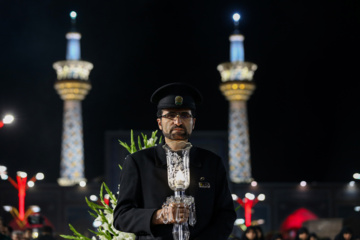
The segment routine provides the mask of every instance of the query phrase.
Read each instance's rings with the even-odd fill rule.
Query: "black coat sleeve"
[[[152,216],[157,209],[143,209],[143,198],[141,188],[141,181],[138,167],[136,163],[130,154],[125,160],[122,172],[121,172],[119,192],[117,205],[114,211],[114,220],[113,224],[115,228],[121,231],[134,233],[139,236],[144,235],[151,235],[151,222]]]

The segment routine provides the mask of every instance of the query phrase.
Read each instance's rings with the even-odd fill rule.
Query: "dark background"
[[[153,91],[165,83],[179,81],[191,83],[201,90],[204,96],[204,104],[199,108],[196,131],[228,130],[228,104],[219,89],[220,75],[216,68],[218,64],[229,61],[229,36],[233,30],[232,13],[237,12],[241,13],[240,30],[245,37],[245,60],[259,65],[254,77],[257,88],[248,102],[248,111],[253,177],[260,182],[291,182],[305,180],[312,182],[328,182],[351,181],[353,172],[360,172],[359,85],[360,2],[355,0],[313,1],[239,1],[222,0],[174,1],[164,0],[132,1],[48,0],[44,1],[22,0],[6,1],[0,0],[0,115],[10,112],[16,116],[15,122],[0,129],[0,164],[8,167],[9,176],[15,177],[17,170],[26,171],[30,176],[39,171],[45,172],[46,182],[55,182],[59,175],[63,103],[53,86],[57,76],[51,64],[65,59],[66,43],[65,35],[70,29],[70,11],[74,10],[78,13],[77,28],[81,34],[82,59],[94,63],[94,68],[90,74],[92,89],[82,104],[85,148],[85,177],[89,180],[105,176],[105,135],[107,131],[128,130],[156,130],[155,107],[151,105],[149,99]]]

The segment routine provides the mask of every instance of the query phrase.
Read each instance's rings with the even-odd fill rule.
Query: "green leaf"
[[[88,211],[90,215],[94,217],[96,219],[98,216],[94,213],[90,211]]]
[[[141,135],[143,140],[144,148],[147,148],[147,142],[145,140],[145,136],[142,132]]]
[[[129,153],[131,153],[131,149],[128,145],[127,143],[123,142],[120,140],[118,140],[121,145],[126,149],[127,149]]]
[[[79,237],[77,237],[69,235],[60,235],[60,237],[67,239],[82,239]]]
[[[146,144],[146,148],[148,148],[148,139],[147,135],[145,135],[144,140],[144,141]]]
[[[100,190],[100,195],[99,193],[100,200],[103,205],[105,205],[103,193],[103,185],[102,183]]]
[[[104,181],[100,189],[100,198],[101,204],[95,203],[89,200],[85,197],[86,202],[92,211],[89,211],[89,214],[96,219],[100,219],[103,224],[108,224],[110,228],[106,230],[101,226],[95,231],[88,229],[91,233],[104,237],[108,240],[113,240],[114,236],[118,236],[118,234],[108,221],[106,218],[106,214],[113,214],[113,209],[109,205],[105,204],[104,197],[104,189],[109,196],[111,201],[115,203],[117,202],[117,198],[111,191]],[[151,137],[154,141],[150,144],[148,144],[148,136],[142,133],[140,138],[140,136],[137,137],[138,146],[139,150],[155,146],[158,143],[162,143],[163,136],[161,135],[158,140],[157,134],[158,130],[151,132]],[[130,154],[135,153],[137,150],[134,138],[133,130],[131,128],[131,133],[130,146],[126,143],[119,140],[120,145],[124,147]],[[71,230],[74,234],[74,236],[68,235],[59,235],[65,239],[78,240],[92,240],[77,232],[71,224],[69,224]],[[123,167],[119,164],[120,171]],[[141,142],[141,136],[142,137],[143,145]],[[238,210],[239,206],[236,210]]]
[[[106,184],[107,183],[103,183],[104,186],[106,191],[109,195],[112,201],[113,200],[115,202],[117,202],[117,198],[116,197],[111,191]]]
[[[86,198],[86,201],[89,207],[97,213],[99,212],[98,209],[105,209],[105,207],[97,204],[90,201]]]
[[[76,238],[71,238],[74,239],[80,239],[87,240],[91,240],[91,239],[86,237],[78,232],[76,230],[71,224],[69,224],[70,230],[78,237]]]
[[[90,232],[94,233],[98,236],[106,236],[106,234],[105,233],[100,231],[98,232],[93,231],[89,229]]]
[[[138,148],[137,150],[136,145],[134,139],[134,134],[132,129],[131,128],[130,139],[130,147],[127,143],[120,141],[122,140],[118,140],[121,146],[122,145],[130,154],[134,153],[139,150],[155,146],[158,143],[162,143],[162,137],[164,136],[160,136],[159,142],[157,136],[158,130],[153,131],[151,134],[151,138],[155,140],[153,142],[152,144],[148,144],[148,136],[142,133],[141,134],[143,144],[142,142],[141,144],[141,139],[139,135],[137,139],[138,144]]]
[[[99,232],[94,231],[90,229],[87,230],[98,236],[99,234],[100,236]]]
[[[138,136],[138,147],[140,151],[142,148],[140,136]]]
[[[134,140],[133,131],[131,128],[131,153],[132,153],[136,152],[136,148]]]
[[[96,232],[90,229],[88,229],[89,231],[97,235],[98,236],[104,236],[108,239],[111,240],[112,238],[112,236],[108,234],[104,234],[106,233],[99,231],[100,232]]]
[[[156,133],[157,135],[158,130],[156,130],[152,132],[151,138],[155,138],[154,139],[156,138]]]

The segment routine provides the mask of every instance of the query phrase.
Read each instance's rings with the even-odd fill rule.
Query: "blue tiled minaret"
[[[91,87],[89,80],[89,76],[90,72],[93,67],[93,64],[89,62],[81,60],[81,55],[80,44],[81,34],[75,30],[76,12],[70,12],[72,26],[70,31],[66,35],[67,43],[66,56],[66,60],[56,62],[52,65],[57,74],[57,80],[55,83],[55,88],[64,102],[63,127],[61,152],[60,173],[60,177],[58,180],[58,184],[62,186],[72,186],[86,180],[84,172],[84,156],[83,137],[82,116],[81,101],[84,99]]]
[[[240,14],[233,14],[235,29],[232,35],[230,35],[230,62],[219,64],[217,68],[221,75],[221,80],[220,89],[229,102],[229,172],[230,180],[235,183],[246,183],[252,181],[250,154],[250,149],[246,102],[255,89],[255,83],[252,81],[254,73],[257,68],[256,64],[245,61],[244,50],[244,36],[239,31],[239,26]]]

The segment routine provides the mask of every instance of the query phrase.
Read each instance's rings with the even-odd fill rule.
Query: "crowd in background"
[[[24,230],[14,230],[9,226],[4,223],[0,216],[0,240],[58,240],[54,235],[52,227],[46,225],[36,231],[40,235],[34,236],[34,232],[32,228],[27,228]],[[360,236],[356,236],[353,234],[353,230],[349,227],[344,226],[334,239],[326,238],[319,238],[316,233],[312,233],[308,231],[308,229],[304,227],[297,230],[296,235],[294,240],[360,240]],[[288,240],[279,232],[271,233],[265,235],[261,227],[262,226],[249,226],[242,234],[240,238],[235,237],[231,237],[230,239],[237,240]]]
[[[354,236],[353,231],[350,227],[344,226],[341,230],[335,237],[334,239],[326,238],[321,238],[315,233],[311,232],[310,233],[308,229],[304,227],[297,230],[296,235],[294,240],[360,240],[360,236]],[[243,235],[239,238],[234,237],[231,239],[238,240],[289,240],[284,237],[282,233],[278,232],[273,233],[265,235],[261,227],[262,226],[250,226],[241,234]]]
[[[48,226],[43,226],[39,229],[37,229],[36,233],[38,234],[34,235],[35,231],[31,228],[26,228],[23,230],[19,230],[15,229],[15,230],[10,226],[5,224],[0,216],[0,240],[34,240],[32,239],[41,240],[56,240],[56,237],[54,236],[52,227]]]

